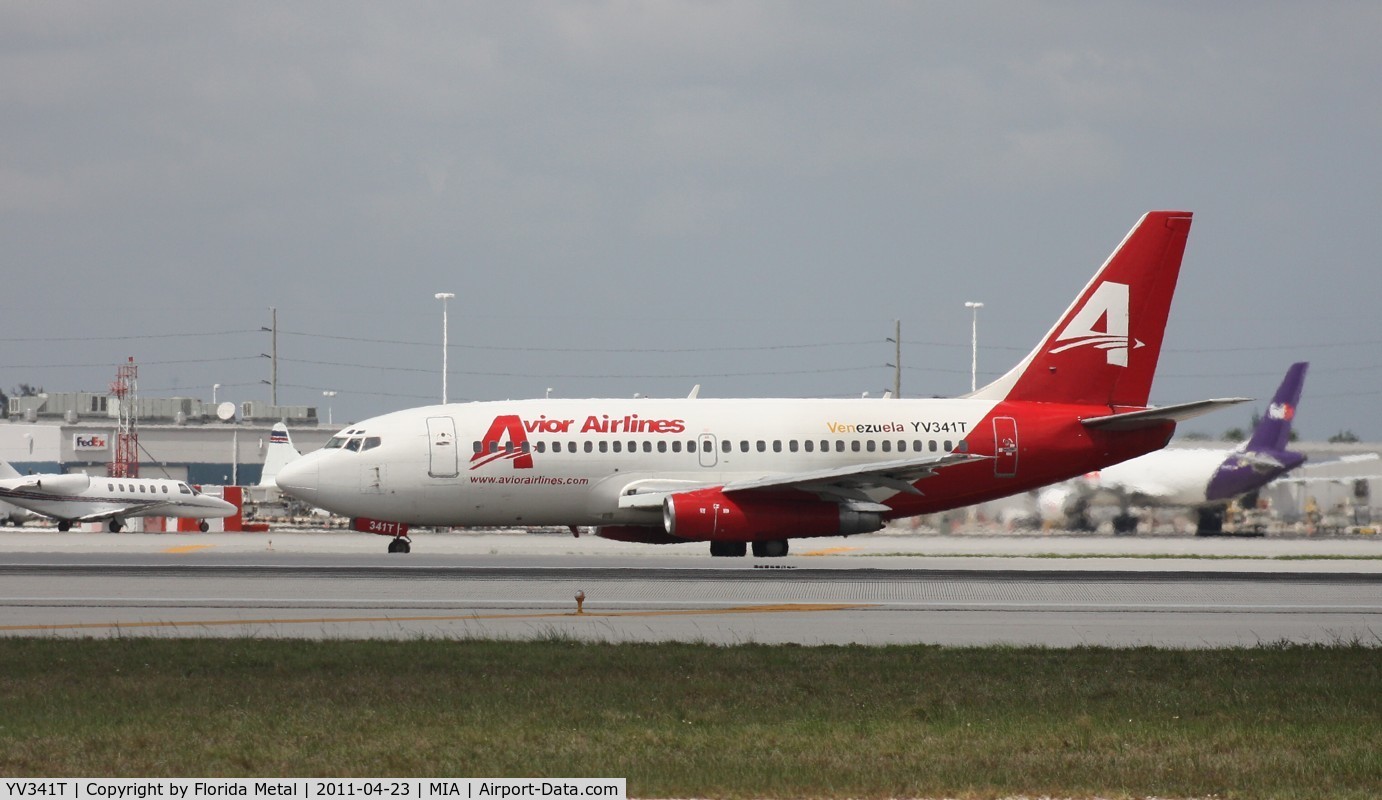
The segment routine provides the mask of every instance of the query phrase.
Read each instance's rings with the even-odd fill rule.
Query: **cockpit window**
[[[363,442],[362,451],[369,450],[381,446],[381,437],[366,437]]]
[[[362,440],[359,436],[351,439],[345,444],[345,449],[352,451],[359,451]]]
[[[324,449],[334,449],[343,447],[346,443],[347,439],[341,436],[335,436],[328,440],[328,442],[324,445]]]
[[[178,485],[180,494],[195,494],[191,488],[185,483],[179,483]]]

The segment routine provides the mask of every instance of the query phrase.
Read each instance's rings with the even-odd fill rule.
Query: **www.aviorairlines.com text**
[[[545,476],[471,476],[469,481],[473,484],[537,485],[560,486],[588,485],[590,479],[577,477],[569,478],[561,478]]]

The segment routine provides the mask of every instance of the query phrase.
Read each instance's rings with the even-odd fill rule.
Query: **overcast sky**
[[[1175,207],[1196,213],[1152,400],[1161,404],[1234,394],[1268,400],[1291,361],[1312,362],[1297,423],[1303,437],[1322,439],[1342,429],[1382,441],[1382,46],[1382,5],[1367,3],[504,2],[478,3],[0,2],[1,388],[103,391],[126,356],[137,358],[142,395],[228,400],[268,400],[270,307],[278,308],[279,403],[330,406],[337,423],[440,399],[442,291],[457,293],[450,305],[450,399],[684,394],[700,382],[703,396],[876,396],[892,384],[893,320],[902,320],[903,395],[953,395],[969,390],[970,300],[979,300],[979,382],[998,376],[1032,347],[1144,210]],[[1248,423],[1250,407],[1208,416],[1190,428],[1215,433]]]

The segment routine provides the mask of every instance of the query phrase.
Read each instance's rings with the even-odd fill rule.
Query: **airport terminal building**
[[[209,404],[193,398],[139,398],[135,413],[141,477],[166,477],[201,485],[255,485],[259,481],[272,425],[281,421],[289,425],[294,446],[304,452],[320,448],[339,427],[322,425],[313,406],[274,406],[255,402]],[[22,473],[58,473],[79,472],[104,476],[115,457],[118,432],[118,399],[101,393],[71,392],[9,398],[8,418],[0,423],[0,457]]]

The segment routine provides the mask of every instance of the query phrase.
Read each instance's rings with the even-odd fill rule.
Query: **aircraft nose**
[[[223,518],[232,516],[241,510],[235,504],[219,498],[207,497],[207,499],[213,501],[206,510],[208,512],[203,516],[208,518],[215,517]]]
[[[313,458],[302,458],[285,466],[280,470],[275,479],[280,490],[293,497],[313,504],[317,502],[319,479],[317,460]]]

